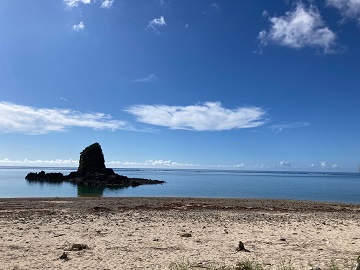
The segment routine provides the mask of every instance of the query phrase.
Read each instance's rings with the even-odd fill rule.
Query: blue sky
[[[108,167],[222,168],[236,169],[357,171],[360,161],[359,119],[360,81],[360,6],[359,0],[289,1],[260,1],[90,0],[1,0],[0,8],[0,165],[55,166],[77,166],[80,150],[94,142],[101,143]]]

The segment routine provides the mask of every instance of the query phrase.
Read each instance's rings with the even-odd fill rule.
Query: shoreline
[[[184,210],[206,209],[211,210],[232,210],[255,211],[267,210],[272,211],[322,211],[337,212],[360,211],[360,204],[352,203],[332,202],[300,200],[278,199],[235,198],[208,198],[186,197],[32,197],[28,198],[0,198],[0,211],[5,207],[23,207],[29,211],[29,205],[35,209],[44,203],[48,203],[59,207],[58,203],[52,204],[54,202],[65,202],[72,205],[68,208],[78,210],[84,207],[83,201],[87,202],[87,205],[92,204],[99,204],[109,207],[109,210],[117,211],[117,207],[123,210],[129,210],[133,208],[137,209],[141,208],[149,210],[165,210],[176,209],[180,207]]]
[[[162,269],[169,269],[171,263],[185,262],[194,267],[188,269],[203,269],[215,265],[223,265],[234,266],[237,262],[249,260],[261,263],[265,269],[277,269],[281,263],[291,264],[296,269],[310,269],[309,265],[317,266],[324,270],[334,262],[342,269],[350,269],[356,265],[356,259],[360,252],[360,204],[353,204],[282,200],[242,199],[128,197],[105,198],[0,198],[0,231],[1,269]],[[245,246],[250,252],[236,252],[239,241],[243,242]],[[71,250],[72,244],[81,244],[87,247],[81,250]],[[68,260],[59,259],[64,252],[68,255]]]

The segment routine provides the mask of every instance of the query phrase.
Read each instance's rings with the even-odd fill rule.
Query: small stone
[[[251,252],[247,249],[246,249],[242,241],[239,241],[238,248],[237,246],[236,251]]]
[[[192,234],[190,233],[183,233],[179,235],[182,237],[187,237],[185,238],[192,237]]]
[[[319,267],[314,267],[309,270],[321,270],[321,268]]]
[[[286,241],[286,239],[284,238],[280,238],[280,241]]]
[[[73,244],[70,249],[70,251],[80,251],[86,249],[88,249],[88,246],[85,244]]]
[[[63,252],[63,253],[60,257],[59,259],[65,260],[65,261],[69,260],[69,258],[67,254],[68,253]]]

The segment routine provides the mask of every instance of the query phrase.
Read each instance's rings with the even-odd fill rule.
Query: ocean
[[[0,167],[0,198],[55,197],[83,197],[87,196],[110,197],[195,197],[226,198],[254,198],[323,201],[329,202],[360,203],[360,173],[292,172],[270,172],[256,171],[188,169],[114,169],[116,173],[132,177],[162,180],[167,182],[161,185],[150,185],[120,189],[82,187],[69,183],[52,184],[46,183],[32,183],[25,180],[25,176],[30,172],[38,172],[42,170],[46,172],[60,172],[67,174],[77,168],[35,168],[13,167]]]

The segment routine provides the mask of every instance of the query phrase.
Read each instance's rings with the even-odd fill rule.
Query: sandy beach
[[[277,269],[281,262],[299,269],[311,269],[314,265],[326,270],[334,262],[343,269],[353,269],[356,265],[356,259],[360,254],[360,205],[272,200],[236,199],[125,198],[39,198],[37,199],[0,199],[0,269],[171,269],[171,263],[186,263],[194,269],[208,269],[212,266],[226,265],[231,266],[240,261],[251,260],[262,264],[265,269]],[[236,251],[241,240],[248,251]]]

